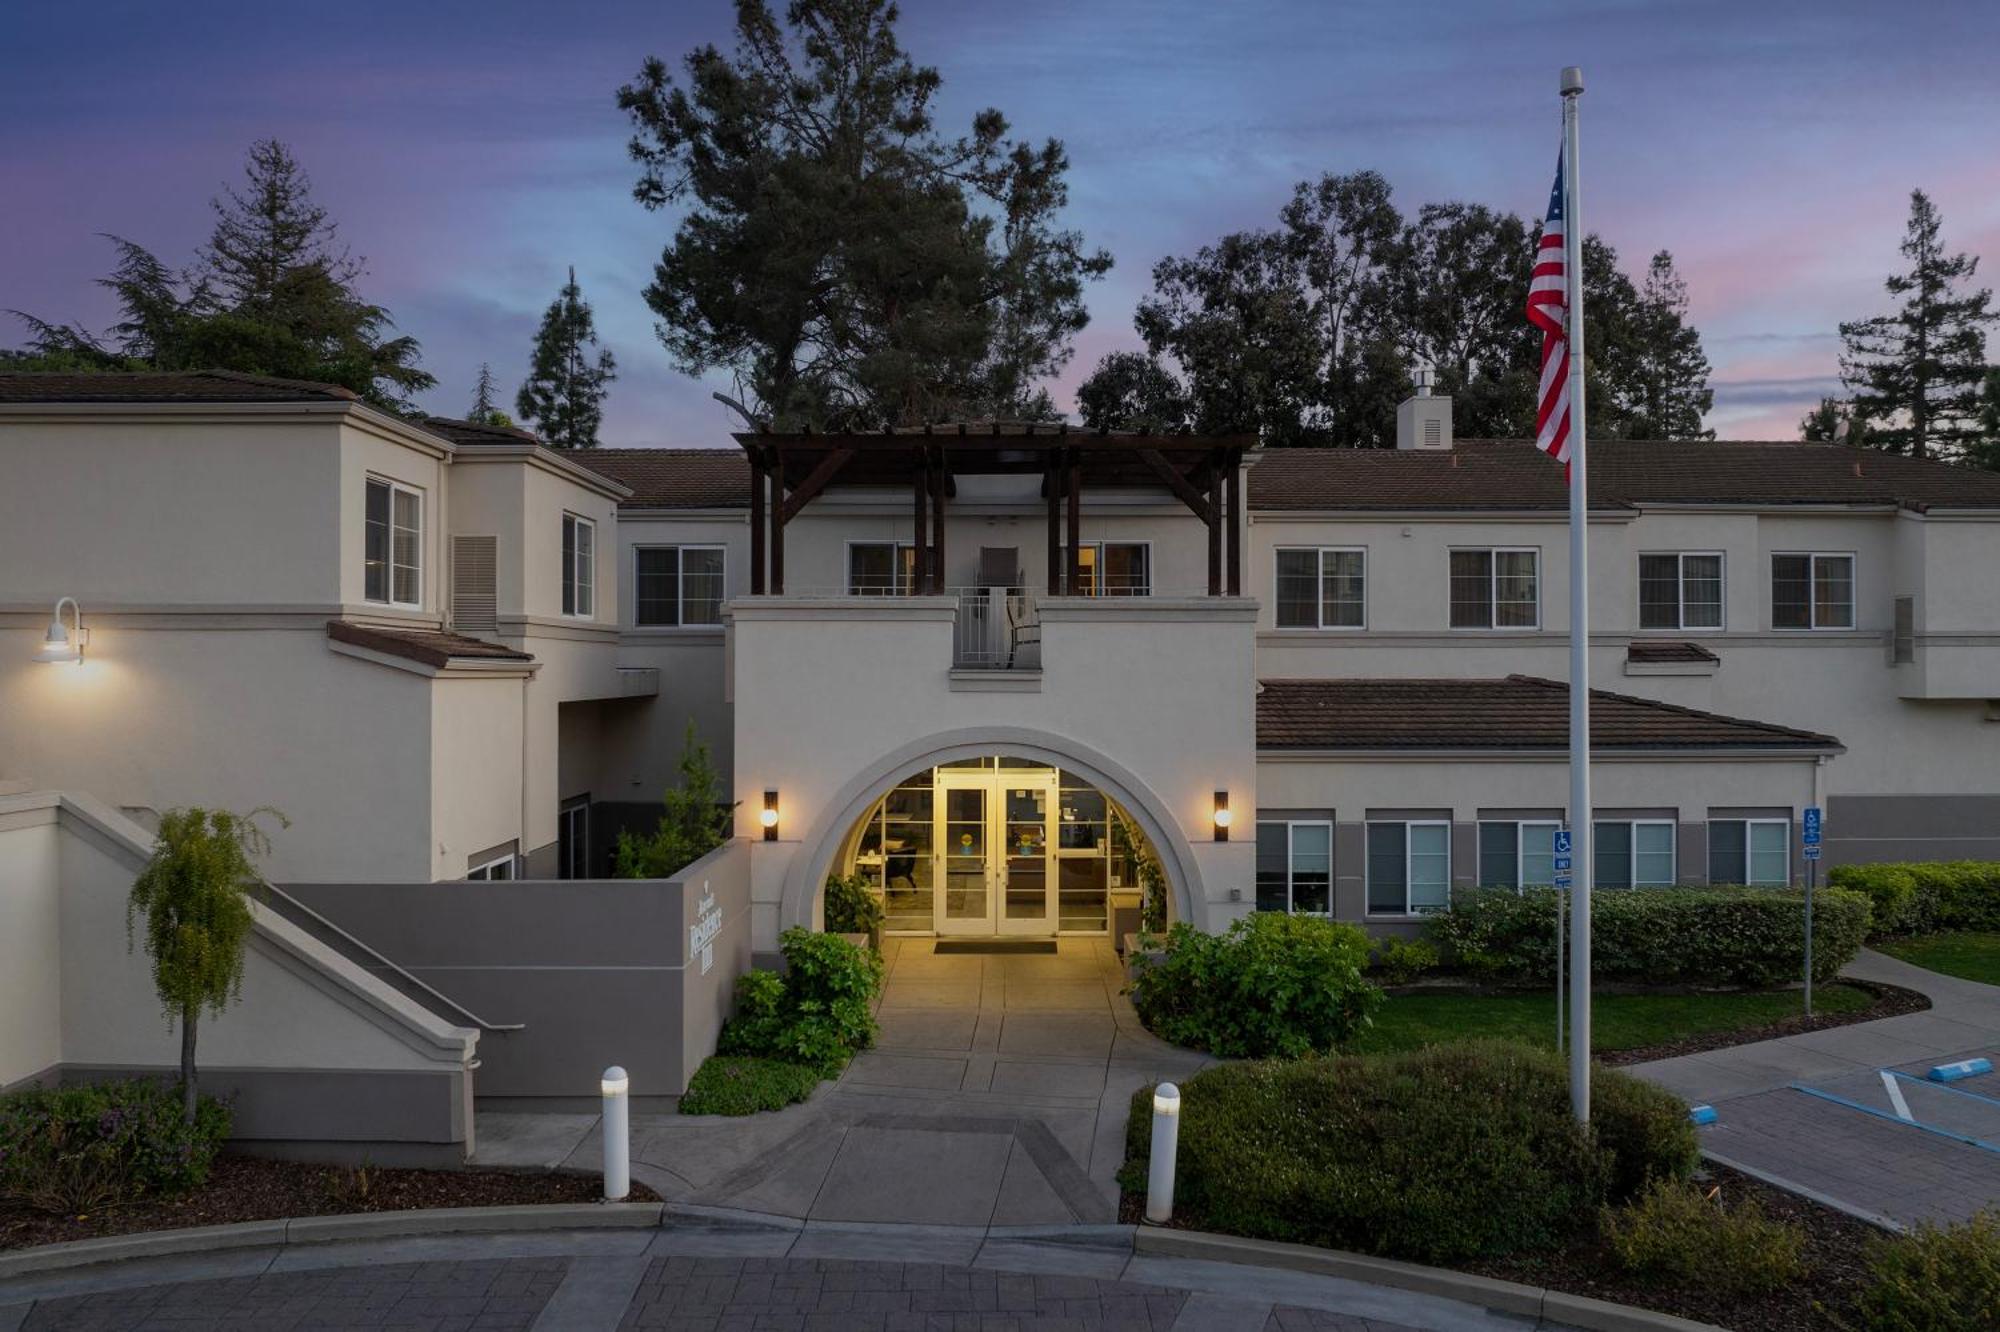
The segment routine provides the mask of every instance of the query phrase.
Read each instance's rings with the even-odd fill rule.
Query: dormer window
[[[370,602],[407,607],[420,607],[422,599],[421,557],[422,547],[422,493],[384,478],[370,477],[366,481],[364,555],[364,599]]]

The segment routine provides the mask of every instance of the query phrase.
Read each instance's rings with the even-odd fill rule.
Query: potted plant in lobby
[[[839,934],[880,953],[884,906],[870,889],[866,879],[859,875],[833,875],[828,878],[825,891],[824,914],[826,932]]]

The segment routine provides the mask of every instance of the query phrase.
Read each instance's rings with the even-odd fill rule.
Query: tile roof
[[[1626,508],[1646,503],[1839,504],[2000,508],[2000,474],[1839,445],[1772,441],[1591,441],[1588,473],[1592,508]],[[1562,470],[1526,441],[1460,440],[1448,451],[1373,449],[1273,449],[1264,453],[1249,474],[1249,506],[1264,510],[1479,510],[1562,509],[1568,503]]]
[[[341,386],[216,370],[177,372],[91,373],[0,372],[0,403],[233,403],[325,401],[359,401],[358,395]]]
[[[1634,640],[1627,647],[1627,661],[1637,663],[1719,663],[1717,654],[1695,642],[1667,640]]]
[[[532,654],[497,643],[439,630],[402,629],[360,624],[343,620],[329,620],[325,627],[330,639],[439,668],[447,667],[452,661],[472,659],[494,661],[533,662]]]
[[[1503,679],[1389,679],[1265,680],[1256,697],[1258,750],[1542,750],[1565,753],[1568,743],[1568,689],[1566,683],[1514,674]],[[1720,749],[1834,750],[1840,742],[1826,735],[1715,714],[1601,690],[1592,690],[1591,730],[1593,751],[1652,751]]]
[[[517,427],[482,424],[461,419],[430,416],[423,419],[424,428],[457,444],[541,444],[541,439],[531,432]]]
[[[587,468],[624,484],[634,492],[631,498],[620,501],[622,507],[657,508],[748,508],[750,493],[749,460],[740,448],[599,448],[576,451],[571,457]]]

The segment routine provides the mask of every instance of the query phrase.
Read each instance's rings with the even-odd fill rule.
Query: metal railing
[[[948,592],[957,599],[952,665],[956,669],[978,670],[1041,669],[1039,608],[1031,591],[998,587],[960,587]]]

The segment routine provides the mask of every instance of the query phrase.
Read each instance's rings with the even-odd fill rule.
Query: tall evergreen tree
[[[2000,365],[1988,370],[1982,382],[1979,417],[1979,438],[1969,451],[1968,460],[1974,465],[1987,470],[2000,471]]]
[[[571,267],[564,287],[545,313],[536,337],[529,375],[516,396],[517,414],[532,425],[547,443],[558,448],[596,448],[606,387],[615,377],[615,358],[607,348],[591,353],[598,343],[591,307],[583,299]]]
[[[1911,267],[1886,279],[1886,291],[1903,302],[1896,313],[1841,323],[1841,373],[1856,408],[1877,424],[1870,437],[1875,448],[1922,457],[1960,457],[1978,440],[1979,389],[1986,375],[1985,326],[2000,317],[1989,308],[1992,291],[1967,286],[1976,273],[1977,257],[1944,252],[1939,212],[1922,190],[1914,190],[1902,251]]]
[[[1662,249],[1651,258],[1645,280],[1630,311],[1630,357],[1623,426],[1628,437],[1640,439],[1713,439],[1713,432],[1703,428],[1702,419],[1714,402],[1708,383],[1710,367],[1697,331],[1687,322],[1688,300],[1685,283],[1676,272],[1670,252]]]
[[[497,406],[497,388],[489,363],[482,362],[477,376],[474,399],[465,419],[475,424],[493,426],[513,426],[513,419]]]
[[[288,146],[272,138],[254,142],[248,150],[243,190],[225,185],[223,195],[210,199],[216,221],[202,258],[209,284],[226,306],[241,314],[284,321],[295,312],[279,308],[297,293],[291,276],[299,269],[318,268],[339,287],[352,287],[363,267],[343,250],[336,253],[338,227],[312,196],[310,179]]]

